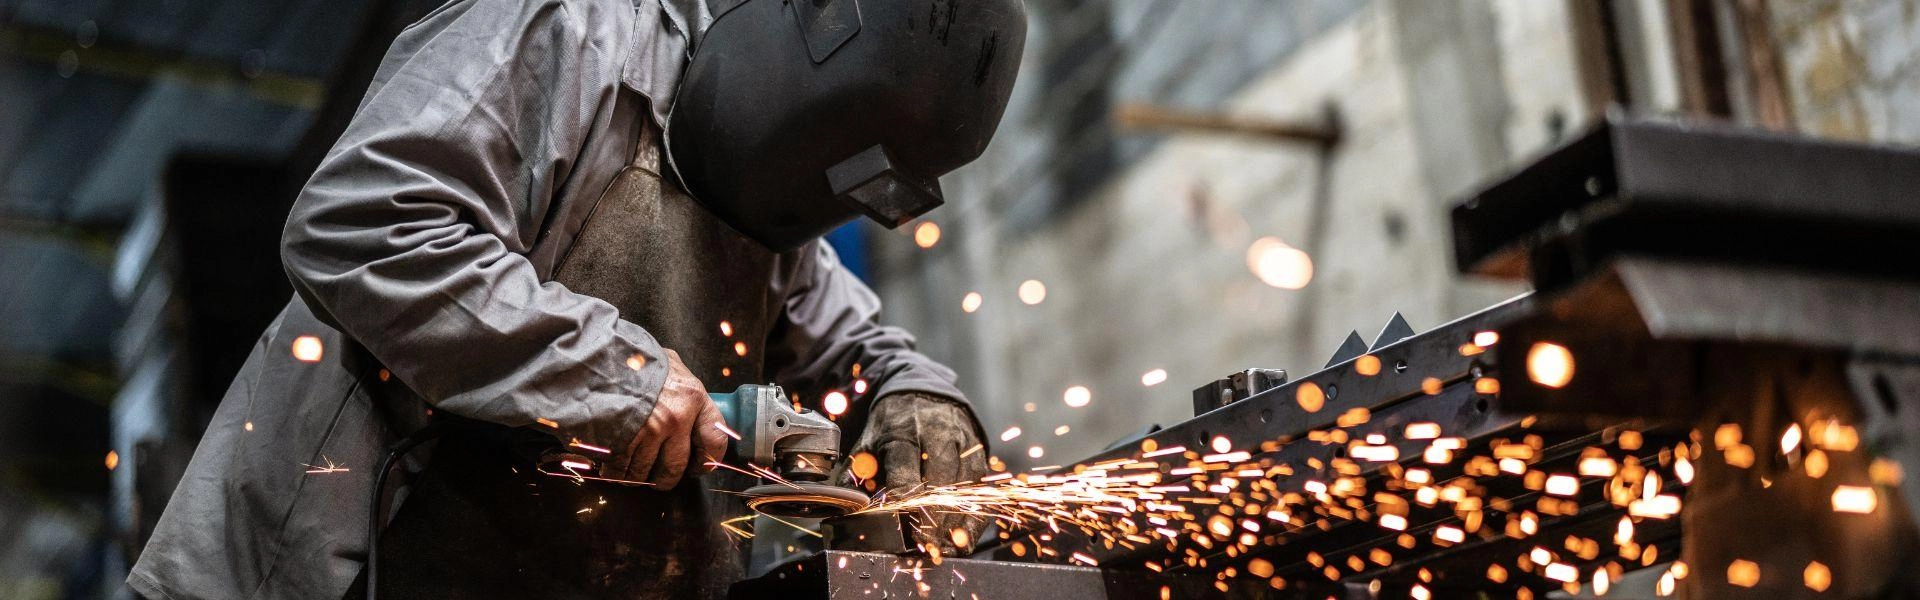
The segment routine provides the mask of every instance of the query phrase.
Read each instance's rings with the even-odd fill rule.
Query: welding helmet
[[[1023,49],[1027,22],[1021,0],[708,0],[715,19],[700,38],[679,87],[665,136],[670,167],[695,199],[737,231],[777,251],[790,250],[862,214],[891,228],[902,225],[944,203],[937,178],[977,158],[988,144],[1006,106]]]

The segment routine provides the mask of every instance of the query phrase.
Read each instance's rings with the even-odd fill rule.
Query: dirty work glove
[[[865,428],[849,457],[865,452],[878,459],[879,470],[876,477],[881,493],[896,496],[952,483],[975,480],[989,473],[985,447],[966,454],[981,443],[977,422],[967,407],[957,401],[925,393],[908,392],[888,395],[873,405]],[[990,521],[986,517],[934,511],[904,515],[912,528],[915,545],[924,550],[935,549],[944,556],[967,555]],[[854,475],[844,468],[839,477],[842,485],[857,486]]]

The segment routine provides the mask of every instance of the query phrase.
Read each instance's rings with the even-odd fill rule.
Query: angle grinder
[[[723,462],[738,466],[754,465],[776,474],[781,480],[743,490],[747,506],[757,512],[780,517],[823,518],[842,516],[866,507],[870,498],[860,491],[824,483],[840,453],[840,429],[835,423],[815,411],[794,406],[780,386],[747,384],[732,392],[709,394],[730,430],[738,436],[732,439]],[[555,448],[543,453],[539,461],[545,472],[587,474],[597,471],[589,457]]]

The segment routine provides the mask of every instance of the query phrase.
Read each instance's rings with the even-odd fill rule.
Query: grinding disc
[[[842,516],[866,507],[871,499],[860,491],[841,487],[810,483],[761,485],[744,491],[747,505],[752,510],[772,516],[806,518],[824,518]]]

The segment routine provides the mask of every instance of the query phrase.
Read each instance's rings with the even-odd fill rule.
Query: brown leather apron
[[[462,436],[441,440],[428,467],[414,481],[398,514],[382,535],[380,581],[383,598],[723,598],[728,584],[742,577],[747,545],[723,531],[720,521],[747,513],[742,503],[719,489],[740,490],[754,482],[721,472],[685,481],[670,491],[572,481],[518,470],[499,440]],[[729,391],[743,383],[765,383],[763,350],[782,307],[769,289],[775,269],[794,264],[725,226],[661,174],[656,127],[646,122],[634,159],[605,191],[557,269],[554,279],[576,292],[604,299],[618,308],[622,318],[646,328],[664,348],[673,349],[711,391]]]

